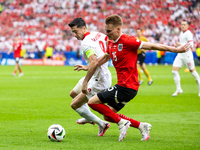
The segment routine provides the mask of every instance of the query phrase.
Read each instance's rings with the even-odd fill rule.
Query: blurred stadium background
[[[150,42],[157,43],[161,43],[172,46],[178,41],[178,36],[180,32],[180,21],[184,19],[188,20],[190,23],[190,29],[193,33],[195,46],[193,50],[196,66],[199,63],[200,55],[195,52],[200,46],[200,0],[118,0],[38,0],[0,0],[0,63],[3,65],[14,65],[15,63],[12,54],[7,56],[7,51],[11,48],[14,39],[17,35],[23,43],[23,51],[22,55],[25,59],[23,61],[23,65],[71,65],[84,63],[80,53],[80,42],[73,37],[68,26],[68,24],[73,18],[78,17],[84,18],[90,31],[95,30],[104,32],[104,21],[107,16],[116,13],[122,16],[124,23],[123,33],[135,36],[136,34],[135,30],[139,27],[143,30],[143,35],[147,37]],[[149,64],[157,64],[158,60],[157,51],[147,51],[145,62]],[[163,56],[161,62],[163,64],[172,64],[176,54],[167,52]],[[48,48],[53,50],[52,58],[44,63],[45,53]]]

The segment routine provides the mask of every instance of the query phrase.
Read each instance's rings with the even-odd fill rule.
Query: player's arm
[[[13,50],[13,48],[10,48],[7,53],[9,55]]]
[[[95,72],[98,66],[98,61],[94,51],[91,49],[87,51],[86,54],[89,60],[89,64],[87,69],[87,73],[83,82],[82,87],[82,91],[84,94],[88,94],[87,89],[87,85],[89,81]]]
[[[184,45],[182,45],[178,47],[173,47],[161,44],[146,42],[142,42],[140,47],[141,49],[152,50],[167,51],[168,51],[176,53],[183,53],[188,51],[191,47],[192,46],[188,43]]]
[[[110,55],[106,53],[107,54],[105,54],[101,57],[98,59],[98,66],[100,66],[107,62],[111,59]]]

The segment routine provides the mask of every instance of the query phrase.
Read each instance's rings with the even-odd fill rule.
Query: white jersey
[[[106,46],[106,35],[103,34],[98,32],[88,32],[84,38],[81,43],[81,49],[83,56],[83,57],[85,60],[88,66],[89,64],[89,60],[86,55],[86,53],[87,51],[92,49],[93,51],[94,49],[95,54],[97,57],[97,59],[104,55],[107,47]],[[93,76],[93,77],[98,78],[101,76],[103,77],[104,72],[109,72],[108,67],[107,68],[108,64],[108,63],[103,64],[102,66],[98,67],[97,68]]]
[[[192,50],[190,50],[184,53],[178,53],[178,54],[175,59],[173,63],[174,68],[175,67],[182,68],[184,65],[191,70],[193,70],[195,68],[195,64],[194,63]],[[191,30],[186,30],[185,32],[181,32],[179,37],[179,41],[181,44],[182,45],[186,45],[184,44],[190,43],[190,44],[193,48],[194,43],[193,45],[193,36],[191,32],[189,31]]]
[[[192,49],[194,44],[193,39],[193,35],[190,30],[187,30],[183,32],[184,31],[182,31],[179,36],[179,43],[180,41],[181,45],[186,45],[184,44],[190,43],[190,44],[192,47]],[[192,50],[190,50],[184,53],[179,53],[178,55],[182,56],[183,57],[187,57],[189,55],[193,55],[192,52]]]
[[[84,37],[81,43],[81,49],[83,57],[88,65],[89,65],[89,60],[87,57],[87,51],[92,49],[97,57],[97,59],[104,55],[106,51],[107,46],[106,45],[107,36],[105,34],[98,32],[87,32],[84,36]],[[94,74],[90,80],[88,84],[88,88],[92,87],[90,88],[93,90],[92,95],[97,93],[106,88],[109,88],[111,85],[111,74],[108,68],[108,62],[98,67],[97,68]],[[83,80],[82,78],[80,82],[84,81]]]

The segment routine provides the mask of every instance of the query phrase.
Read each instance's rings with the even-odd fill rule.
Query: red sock
[[[126,115],[121,114],[117,114],[118,116],[122,118],[130,121],[131,123],[130,127],[131,126],[135,128],[138,128],[140,124],[140,122],[133,119],[125,116]]]
[[[20,73],[22,73],[22,70],[20,70]]]
[[[17,70],[14,70],[14,74],[18,73],[17,72]]]
[[[98,112],[103,115],[104,115],[105,120],[110,121],[108,122],[118,123],[121,119],[121,117],[120,117],[106,105],[104,104],[90,104],[88,103],[89,106],[94,110]]]

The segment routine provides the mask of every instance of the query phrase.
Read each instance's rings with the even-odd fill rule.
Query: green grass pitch
[[[5,150],[82,150],[86,149],[91,150],[140,150],[150,149],[153,150],[159,149],[180,150],[185,149],[192,150],[200,149],[200,97],[198,97],[198,87],[192,75],[184,72],[184,68],[180,70],[182,88],[184,92],[176,98],[171,96],[175,90],[175,86],[171,71],[173,66],[147,66],[148,69],[154,82],[151,86],[147,86],[147,78],[143,75],[144,83],[140,87],[137,96],[130,102],[119,112],[127,116],[142,122],[147,122],[151,123],[153,127],[150,133],[151,138],[147,141],[141,141],[141,135],[138,130],[131,127],[127,130],[127,135],[123,142],[118,141],[119,132],[116,124],[112,124],[103,137],[97,137],[98,130],[98,126],[89,124],[83,125],[76,124],[76,120],[81,117],[75,111],[71,109],[70,104],[72,100],[69,95],[70,90],[74,87],[80,78],[85,75],[85,71],[77,72],[73,71],[73,67],[39,66],[22,66],[24,76],[20,78],[11,76],[15,66],[0,66],[0,149]],[[46,135],[48,127],[56,123],[62,125],[66,131],[66,136],[62,142],[51,142]],[[116,82],[116,76],[114,68],[110,67],[113,78],[113,86]],[[93,112],[101,118],[104,118],[99,113]],[[200,74],[200,68],[196,67],[198,73]]]

